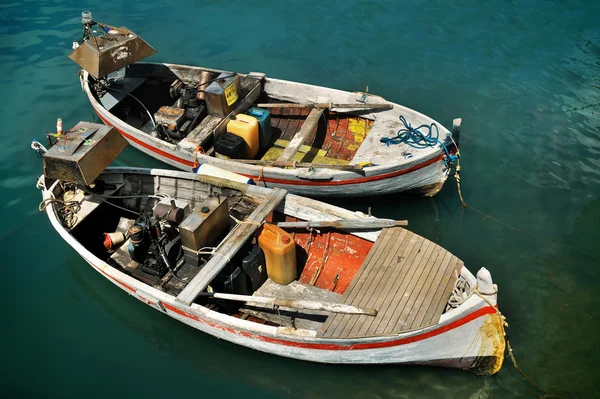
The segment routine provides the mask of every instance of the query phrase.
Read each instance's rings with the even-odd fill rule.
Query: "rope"
[[[472,294],[469,283],[462,276],[458,276],[456,269],[455,274],[457,278],[455,282],[454,287],[449,300],[448,299],[447,306],[450,308],[456,308],[466,301]]]
[[[398,130],[396,137],[384,137],[379,140],[387,146],[399,144],[403,143],[413,148],[420,149],[434,147],[438,144],[440,145],[446,154],[446,161],[448,164],[457,160],[457,156],[450,153],[443,142],[439,140],[439,129],[436,123],[432,123],[429,125],[424,124],[414,128],[407,121],[403,115],[400,115],[400,120],[403,124],[405,128]],[[422,132],[421,129],[427,129],[427,133]]]
[[[200,164],[197,159],[197,153],[204,154],[205,154],[205,150],[200,146],[198,146],[194,149],[193,160],[193,168],[195,169],[199,167],[200,165]]]
[[[36,188],[42,190],[46,190],[45,181],[45,176],[43,175],[41,175],[38,179],[36,183]]]
[[[65,201],[54,198],[46,198],[39,203],[38,209],[41,211],[45,211],[48,205],[52,203],[56,207],[57,213],[64,227],[70,230],[75,226],[78,220],[77,215],[81,208],[80,202],[76,201]]]
[[[34,138],[31,144],[31,148],[37,152],[39,156],[41,156],[45,154],[48,151],[46,147],[43,146],[40,142],[35,139]]]
[[[508,335],[505,329],[508,325],[505,318],[500,311],[497,306],[494,306],[484,294],[480,293],[478,286],[474,286],[469,297],[472,295],[477,295],[496,311],[500,318],[503,335],[505,336],[506,344],[508,350],[508,354],[514,367],[519,373],[519,374],[529,382],[538,390],[543,393],[542,398],[561,398],[561,396],[551,393],[550,393],[541,387],[519,367],[513,352]]]
[[[259,227],[263,224],[262,223],[257,221],[243,221],[238,219],[231,215],[229,215],[236,223],[238,225],[244,224],[248,224],[255,225]]]
[[[452,135],[449,135],[450,139],[454,145],[456,149],[456,164],[454,176],[456,180],[457,184],[457,189],[461,204],[463,208],[466,208],[468,205],[465,201],[462,194],[460,182],[460,152],[459,147],[452,137]]]
[[[196,254],[202,255],[200,254],[209,255],[217,255],[221,256],[225,258],[229,261],[231,261],[231,258],[221,253],[217,252],[218,247],[203,247],[198,250]],[[257,221],[243,221],[238,219],[231,215],[228,215],[233,219],[237,225],[245,224],[249,224],[256,225],[260,227],[262,223]],[[226,236],[222,241],[223,242],[228,239],[231,235],[235,229],[232,229]]]
[[[266,181],[262,180],[264,179],[264,170],[265,166],[262,166],[261,170],[260,168],[258,179],[257,177],[256,182],[264,181],[263,182],[265,187],[267,187]]]
[[[221,256],[225,258],[230,262],[231,258],[221,253],[217,252],[217,247],[201,247],[197,252],[198,255],[204,254],[205,255],[217,255]]]

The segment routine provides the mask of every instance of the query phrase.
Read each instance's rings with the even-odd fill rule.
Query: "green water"
[[[508,330],[520,367],[542,387],[564,397],[598,397],[600,311],[598,259],[600,255],[600,88],[600,51],[600,2],[596,1],[387,1],[230,1],[130,2],[111,0],[96,4],[67,1],[31,1],[0,4],[0,184],[2,219],[0,224],[2,324],[0,391],[4,397],[144,397],[355,398],[491,398],[536,397],[542,395],[515,371],[508,360],[498,375],[484,378],[467,372],[423,367],[350,367],[313,364],[265,355],[208,337],[138,303],[96,273],[54,233],[46,217],[36,210],[41,196],[34,186],[42,164],[29,147],[30,140],[54,129],[56,118],[61,116],[66,127],[95,118],[77,80],[77,66],[65,57],[80,32],[79,13],[89,6],[98,20],[137,31],[159,51],[152,60],[244,71],[261,71],[270,76],[349,90],[362,90],[368,84],[371,92],[418,110],[449,126],[454,117],[464,118],[461,140],[463,191],[467,203],[502,222],[487,219],[472,209],[461,210],[453,179],[435,199],[403,199],[396,196],[337,201],[341,205],[364,212],[371,205],[375,215],[408,219],[412,230],[450,249],[473,271],[485,265],[499,286],[499,306],[510,322]],[[118,160],[119,165],[160,166],[158,162],[129,148]]]

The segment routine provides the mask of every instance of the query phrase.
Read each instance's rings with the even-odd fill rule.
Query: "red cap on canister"
[[[113,244],[111,239],[108,233],[103,233],[104,235],[104,240],[103,244],[106,249],[111,249]]]
[[[290,238],[288,236],[284,236],[282,237],[282,241],[284,244],[288,244],[290,242]]]

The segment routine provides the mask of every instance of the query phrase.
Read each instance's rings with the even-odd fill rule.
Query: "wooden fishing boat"
[[[110,167],[94,178],[97,162],[88,162],[92,155],[109,163],[119,145],[104,130],[107,126],[84,124],[79,137],[60,139],[54,165],[45,156],[45,174],[37,183],[43,194],[42,206],[59,235],[103,276],[146,305],[212,336],[267,353],[314,362],[358,364],[415,364],[445,366],[492,374],[501,368],[505,346],[502,318],[497,309],[497,289],[484,267],[474,276],[456,256],[430,241],[400,226],[404,223],[380,219],[274,189],[178,171]],[[64,170],[73,158],[79,165],[75,174]],[[102,151],[90,149],[97,144]]]
[[[344,91],[271,78],[259,73],[240,74],[202,67],[133,62],[154,52],[149,46],[137,57],[131,49],[121,51],[127,40],[142,41],[132,31],[93,22],[103,34],[96,36],[86,33],[71,57],[84,68],[80,74],[81,84],[94,110],[103,122],[116,128],[136,148],[172,166],[187,171],[195,171],[203,165],[210,165],[245,176],[266,187],[280,187],[297,194],[316,196],[361,196],[405,192],[429,196],[435,195],[443,186],[456,159],[461,119],[455,119],[452,132],[427,116],[369,93]],[[240,156],[220,157],[215,148],[236,116],[253,113],[257,108],[271,116],[260,127],[259,151],[250,150]],[[401,132],[402,139],[390,140]],[[99,65],[113,65],[98,71]]]

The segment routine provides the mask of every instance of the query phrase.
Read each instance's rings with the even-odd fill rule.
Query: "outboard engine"
[[[165,139],[169,139],[173,141],[178,141],[186,137],[196,125],[197,126],[206,115],[207,111],[204,101],[198,100],[198,88],[184,84],[179,78],[170,85],[169,92],[171,99],[175,101],[173,106],[162,106],[154,115],[157,125],[154,133],[159,137]]]
[[[169,222],[161,222],[161,218],[155,215],[150,216],[144,212],[127,231],[130,238],[130,243],[128,247],[130,258],[141,265],[136,273],[139,277],[148,280],[155,281],[163,277],[168,271],[175,272],[176,266],[183,256],[180,236],[177,230],[174,226],[181,220],[183,213],[182,209],[175,207],[175,210],[166,215]]]

